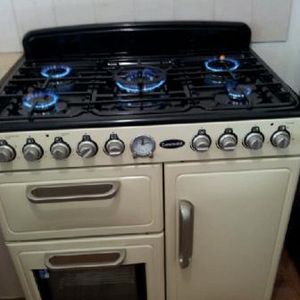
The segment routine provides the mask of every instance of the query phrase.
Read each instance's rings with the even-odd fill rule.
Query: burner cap
[[[50,66],[45,66],[41,71],[41,75],[46,78],[55,79],[60,79],[65,77],[69,75],[72,69],[68,66],[64,65],[48,65]]]
[[[224,85],[228,79],[227,77],[220,74],[212,73],[208,73],[210,74],[205,75],[205,79],[204,79],[206,84],[211,85]]]
[[[116,84],[120,89],[125,91],[129,93],[150,92],[162,86],[166,81],[166,72],[159,68],[155,67],[140,67],[135,69],[127,69],[123,68],[118,71],[115,76]]]
[[[59,96],[54,93],[50,92],[37,92],[26,95],[23,99],[23,107],[30,110],[42,112],[50,110],[54,108],[58,101],[58,97]]]
[[[228,93],[229,98],[233,101],[235,101],[237,102],[246,100],[248,96],[250,96],[252,92],[252,87],[249,85],[240,85],[236,82],[228,82],[226,85],[226,86]]]
[[[231,72],[237,70],[240,66],[240,62],[234,59],[228,58],[221,56],[223,57],[208,59],[210,60],[205,61],[205,66],[207,70],[214,72]]]
[[[144,100],[142,101],[120,101],[118,104],[118,108],[123,110],[142,109],[159,109],[159,108],[164,106],[165,104],[165,102],[161,101],[150,101]]]

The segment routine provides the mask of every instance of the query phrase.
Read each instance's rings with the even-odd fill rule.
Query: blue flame
[[[48,65],[50,66],[45,66],[41,71],[41,75],[46,78],[55,79],[60,79],[65,77],[69,75],[72,70],[69,66],[63,65]]]
[[[52,108],[53,107],[57,104],[59,98],[57,94],[50,92],[38,92],[26,95],[23,99],[23,106],[28,109],[32,110],[36,110],[45,111]]]
[[[229,71],[231,72],[237,70],[240,66],[240,62],[237,60],[229,58],[223,58],[225,59],[217,58],[213,58],[206,61],[205,62],[205,66],[207,70],[214,72],[224,72]],[[223,66],[213,66],[214,63],[218,63],[217,62],[223,63]],[[232,66],[229,67],[226,67],[226,63]]]
[[[155,77],[159,75],[156,71],[149,68],[145,68],[142,72],[142,79],[146,81],[142,86],[142,90],[139,86],[138,82],[140,74],[140,70],[132,70],[127,73],[123,82],[117,81],[116,84],[119,88],[129,93],[149,92],[150,92],[160,87],[164,84],[166,80],[164,79],[157,81],[155,81]]]
[[[137,87],[132,86],[128,86],[119,82],[116,82],[117,86],[121,89],[124,90],[129,93],[139,93],[141,90]],[[143,92],[150,92],[162,86],[165,82],[165,80],[162,80],[157,83],[153,84],[149,84],[145,85],[142,89]]]
[[[228,96],[233,100],[238,101],[243,100],[247,97],[251,95],[252,91],[252,87],[249,85],[238,85],[238,83],[234,81],[231,81],[227,83],[226,87],[228,92]]]

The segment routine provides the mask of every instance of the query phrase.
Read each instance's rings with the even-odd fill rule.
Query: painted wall
[[[266,62],[296,91],[299,92],[300,90],[300,0],[293,0],[292,13],[289,34],[287,42],[277,43],[259,43],[253,44],[253,48],[259,55],[263,57]],[[282,25],[278,22],[277,27],[279,27]]]

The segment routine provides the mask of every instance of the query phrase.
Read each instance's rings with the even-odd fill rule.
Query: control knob
[[[287,130],[285,126],[280,126],[277,131],[273,134],[271,138],[271,142],[273,146],[278,148],[283,149],[287,148],[290,144],[291,138],[290,134]]]
[[[258,127],[254,127],[250,133],[245,137],[244,144],[248,149],[255,150],[259,150],[263,147],[264,141],[264,136],[260,131]]]
[[[238,139],[236,135],[234,133],[232,129],[226,129],[225,131],[220,137],[218,141],[218,144],[219,148],[225,151],[234,151],[238,143]]]
[[[106,142],[105,147],[105,152],[109,155],[113,157],[119,156],[123,153],[125,149],[125,145],[123,141],[119,139],[118,135],[116,134],[111,134],[109,140]]]
[[[26,160],[31,162],[36,161],[42,158],[43,154],[43,150],[41,146],[35,142],[35,140],[31,138],[30,138],[26,140],[28,141],[27,142],[23,148],[23,155]]]
[[[63,140],[61,137],[56,137],[58,138],[55,138],[54,142],[51,147],[50,150],[51,153],[54,159],[59,160],[63,160],[69,157],[71,153],[71,149],[69,145],[65,142]]]
[[[200,130],[197,135],[193,138],[191,146],[194,151],[200,152],[204,152],[208,151],[211,145],[211,139],[207,134],[205,130]]]
[[[85,158],[85,159],[94,157],[97,153],[98,152],[98,148],[97,144],[93,141],[89,135],[84,135],[81,142],[78,145],[77,149],[77,153],[80,157]]]
[[[13,147],[10,145],[4,140],[0,140],[0,162],[10,162],[14,160],[16,156],[16,153]]]

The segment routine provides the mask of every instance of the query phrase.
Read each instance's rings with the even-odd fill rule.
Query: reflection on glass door
[[[42,300],[118,300],[122,299],[135,300],[147,300],[145,264],[138,264],[134,265],[126,265],[111,267],[103,267],[80,269],[50,270],[46,269],[40,270],[33,270],[33,272]]]

